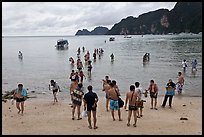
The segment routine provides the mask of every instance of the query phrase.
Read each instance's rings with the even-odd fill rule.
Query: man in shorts
[[[93,88],[90,84],[87,88],[88,89],[88,93],[85,94],[83,99],[84,103],[84,110],[87,110],[88,112],[88,117],[89,129],[92,129],[91,120],[91,113],[92,111],[94,125],[94,129],[95,129],[99,128],[96,126],[96,120],[97,122],[96,115],[96,110],[97,106],[98,98],[97,94],[94,92],[93,93]]]
[[[130,120],[133,112],[134,119],[134,123],[133,126],[136,127],[137,118],[136,114],[137,110],[137,106],[136,105],[138,97],[139,97],[137,92],[135,92],[135,86],[133,85],[130,86],[130,90],[129,93],[128,91],[126,95],[125,106],[124,108],[126,109],[128,103],[129,103],[128,114],[128,121],[127,126],[130,126]]]
[[[116,90],[113,83],[111,81],[110,86],[110,88],[108,92],[109,93],[108,96],[110,100],[110,107],[113,120],[114,121],[115,121],[114,112],[116,110],[118,110],[118,113],[119,121],[122,121],[121,116],[121,114],[118,102],[118,96],[120,96],[120,95],[119,91]]]
[[[154,109],[157,110],[157,106],[156,108],[157,102],[158,88],[157,84],[154,83],[154,80],[150,80],[150,84],[148,90],[145,90],[148,91],[149,90],[150,91],[151,103],[151,108],[149,109],[153,109],[153,101],[154,103]],[[155,103],[154,101],[155,99]]]

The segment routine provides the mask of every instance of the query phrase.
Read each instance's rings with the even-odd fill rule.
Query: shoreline
[[[53,98],[47,100],[39,99],[38,98],[32,99],[28,99],[25,103],[25,108],[24,115],[22,116],[18,114],[15,105],[11,105],[11,101],[7,101],[6,103],[2,102],[2,134],[5,135],[23,134],[26,135],[68,135],[66,134],[75,135],[84,135],[82,134],[91,135],[147,135],[169,135],[167,134],[176,135],[191,135],[195,134],[199,135],[202,134],[202,97],[189,97],[175,96],[172,101],[172,107],[170,110],[168,107],[168,100],[165,108],[161,108],[161,104],[163,100],[163,97],[159,96],[157,106],[158,110],[150,110],[150,99],[148,96],[145,100],[143,112],[143,117],[137,119],[137,127],[132,127],[133,121],[133,116],[131,119],[131,123],[130,127],[127,127],[127,115],[128,111],[124,110],[124,108],[121,109],[121,114],[123,121],[118,121],[118,116],[116,111],[115,114],[116,121],[112,121],[111,112],[106,112],[104,102],[106,97],[99,99],[97,111],[97,123],[98,129],[88,129],[88,123],[87,118],[82,118],[82,120],[71,120],[71,113],[72,109],[69,105],[69,99],[59,101],[57,104],[53,105]],[[181,117],[185,117],[189,120],[180,120]],[[80,111],[82,112],[83,108],[83,103]],[[76,111],[75,116],[76,118]]]

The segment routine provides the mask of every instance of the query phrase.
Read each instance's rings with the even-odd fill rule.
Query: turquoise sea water
[[[28,92],[35,91],[40,99],[52,96],[52,92],[48,90],[48,85],[51,79],[55,79],[61,87],[62,91],[61,95],[69,93],[70,80],[68,79],[72,68],[68,60],[71,55],[76,61],[77,57],[77,48],[83,46],[90,51],[93,68],[91,78],[87,78],[84,82],[84,86],[86,87],[91,84],[100,97],[105,95],[101,92],[102,86],[102,79],[104,79],[105,75],[109,75],[111,79],[116,80],[121,92],[122,96],[129,90],[129,86],[137,81],[139,81],[144,89],[147,88],[151,79],[155,80],[159,87],[159,95],[163,95],[165,92],[165,86],[170,77],[175,83],[178,71],[182,71],[182,67],[181,63],[183,59],[187,59],[188,67],[184,75],[185,79],[184,92],[183,94],[189,96],[202,96],[202,35],[144,35],[143,37],[140,35],[135,35],[130,38],[124,38],[124,36],[115,36],[115,41],[109,41],[109,36],[74,36],[30,37],[2,37],[2,91],[10,91],[16,87],[18,83],[23,83],[26,88],[28,88]],[[62,38],[69,40],[69,49],[60,51],[55,49],[56,41]],[[104,53],[100,59],[93,61],[93,52],[95,48],[104,48]],[[198,71],[194,74],[191,73],[191,62],[193,59],[197,59],[198,63],[197,67]],[[150,62],[146,64],[143,64],[142,57],[146,52],[150,53]],[[18,53],[19,49],[23,54],[23,58],[21,61],[18,57]],[[115,60],[111,63],[110,56],[112,52],[115,56]],[[81,52],[81,57],[84,63],[84,54],[86,53]],[[87,68],[85,67],[83,70],[87,76]],[[74,68],[76,71],[76,66]]]

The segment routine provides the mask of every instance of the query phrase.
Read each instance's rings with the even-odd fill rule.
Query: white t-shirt
[[[140,98],[140,100],[143,100],[144,98],[144,93],[145,93],[143,89],[140,87],[136,88],[135,90],[138,94]]]
[[[187,67],[187,62],[182,61],[182,65],[183,67]]]

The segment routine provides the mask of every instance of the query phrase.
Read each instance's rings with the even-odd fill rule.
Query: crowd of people
[[[104,104],[105,108],[108,113],[110,109],[112,120],[114,121],[116,120],[115,115],[115,111],[117,111],[119,121],[122,121],[121,108],[123,108],[128,111],[127,126],[130,126],[130,120],[133,113],[134,121],[133,126],[136,127],[137,122],[137,118],[143,117],[144,102],[146,102],[145,98],[149,95],[151,99],[150,104],[150,109],[158,110],[157,105],[157,100],[159,89],[158,85],[156,84],[154,80],[150,80],[150,83],[147,89],[143,89],[138,81],[134,85],[130,85],[129,91],[127,91],[126,96],[124,101],[124,105],[120,106],[120,90],[117,84],[116,80],[111,80],[109,76],[105,76],[105,79],[103,79],[102,90],[104,92],[106,100]],[[92,66],[89,51],[87,51],[84,57],[85,63],[84,66],[80,57],[81,51],[79,47],[77,53],[77,57],[76,66],[77,70],[72,70],[69,76],[70,82],[70,104],[72,108],[72,120],[75,120],[75,110],[77,107],[77,120],[82,120],[81,113],[81,107],[83,103],[83,110],[87,111],[88,117],[88,128],[92,129],[91,114],[92,112],[93,120],[93,128],[96,129],[98,128],[96,123],[97,119],[96,115],[97,109],[97,103],[99,99],[97,94],[93,90],[92,85],[88,85],[86,95],[83,86],[83,82],[86,77],[83,71],[84,68],[87,67],[87,76],[91,75]],[[175,95],[176,90],[181,95],[184,84],[184,77],[181,72],[178,72],[178,76],[176,85],[170,78],[166,85],[166,91],[163,102],[162,101],[161,107],[165,107],[169,97],[169,108],[173,107],[172,106],[172,100]],[[14,97],[16,100],[16,106],[19,111],[17,112],[23,115],[24,109],[24,101],[26,100],[27,92],[20,83],[14,93]],[[59,86],[55,80],[51,80],[49,86],[49,90],[53,90],[54,104],[58,102],[57,93],[61,91]],[[93,55],[93,59],[96,60],[96,54],[100,60],[100,58],[104,51],[102,48],[94,49]],[[197,62],[195,59],[192,63],[192,70],[196,68]],[[70,65],[74,65],[75,61],[74,61],[73,57],[69,57]],[[182,63],[183,64],[184,70],[186,70],[187,64],[185,59]],[[111,53],[111,60],[114,60],[114,55]],[[83,46],[82,51],[85,52],[85,48]]]

